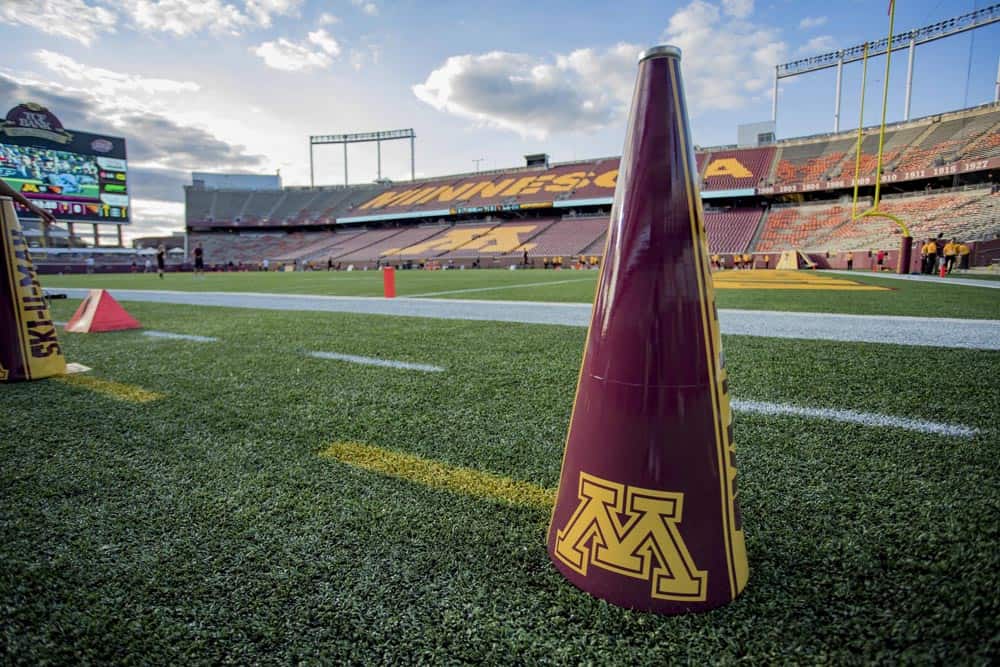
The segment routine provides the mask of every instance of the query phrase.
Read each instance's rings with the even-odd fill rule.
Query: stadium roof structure
[[[842,72],[843,65],[864,60],[867,46],[867,57],[871,58],[904,49],[909,49],[903,120],[909,120],[915,50],[917,46],[987,26],[1000,20],[1000,2],[981,9],[925,26],[892,35],[891,44],[888,36],[876,41],[863,43],[855,46],[781,64],[776,65],[772,103],[772,121],[777,121],[778,89],[779,80],[831,68],[837,67],[834,121],[834,132],[839,131]]]

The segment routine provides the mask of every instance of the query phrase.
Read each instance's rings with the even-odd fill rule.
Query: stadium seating
[[[422,259],[423,257],[401,252],[451,229],[454,225],[444,224],[432,224],[388,230],[379,230],[367,233],[372,240],[365,246],[360,246],[356,249],[336,259],[345,262],[373,262],[380,261],[391,262],[403,259]],[[357,242],[362,242],[369,239],[364,237],[358,237]]]
[[[818,180],[827,175],[830,170],[839,163],[855,143],[849,136],[827,141],[809,142],[783,147],[778,158],[777,175],[779,182],[793,183]]]
[[[379,185],[300,187],[258,191],[208,190],[195,186],[187,187],[187,224],[194,233],[208,228],[257,229],[261,234],[206,233],[209,262],[277,260],[302,262],[334,260],[355,265],[430,259],[458,263],[519,257],[526,250],[531,258],[603,254],[609,204],[614,190],[617,156],[556,164],[441,176],[413,182]],[[855,173],[857,137],[854,131],[788,140],[757,148],[718,147],[696,150],[696,165],[707,205],[704,221],[712,253],[770,252],[793,248],[811,251],[863,250],[898,243],[898,228],[887,219],[867,218],[852,222],[849,204],[831,201],[766,207],[772,195],[829,190],[831,196],[844,196]],[[1000,105],[995,104],[889,125],[884,135],[883,166],[894,192],[923,185],[903,185],[907,180],[937,178],[970,171],[983,173],[968,180],[984,182],[992,158],[1000,158]],[[916,235],[941,232],[966,238],[994,236],[1000,229],[996,220],[997,198],[980,189],[884,196],[882,210],[902,216]],[[879,128],[867,128],[862,136],[859,174],[867,180],[875,174],[879,141]],[[753,203],[746,191],[774,185]],[[371,230],[356,225],[393,225]],[[862,211],[871,206],[870,198],[861,203]]]
[[[772,208],[754,250],[758,252],[770,252],[791,249],[819,252],[835,252],[897,248],[901,231],[891,219],[879,217],[866,217],[851,221],[851,205],[826,203]],[[994,237],[1000,230],[1000,194],[991,194],[989,188],[975,188],[950,192],[889,197],[882,200],[880,210],[903,219],[915,239],[942,234],[968,241]],[[859,201],[859,212],[871,208],[871,199]]]
[[[529,257],[547,257],[558,256],[569,257],[582,254],[604,235],[608,228],[609,219],[605,217],[594,217],[592,218],[565,218],[556,222],[548,227],[539,235],[530,240],[535,244],[529,251]]]
[[[274,190],[207,190],[191,187],[186,188],[187,207],[186,216],[188,225],[195,227],[214,226],[255,226],[332,225],[336,220],[376,194],[383,186],[353,186]]]
[[[705,225],[708,238],[710,253],[726,253],[745,252],[749,247],[761,218],[763,212],[759,209],[736,209],[714,210],[705,210]]]
[[[755,188],[762,184],[770,171],[775,151],[773,147],[730,149],[713,151],[703,158],[705,165],[699,172],[702,177],[702,189],[708,191]]]

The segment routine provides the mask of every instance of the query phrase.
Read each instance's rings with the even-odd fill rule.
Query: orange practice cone
[[[34,268],[30,253],[10,198],[0,196],[0,382],[38,379],[66,373],[66,362],[48,306]]]
[[[382,269],[383,280],[384,296],[386,298],[393,298],[396,296],[395,281],[395,271],[393,266],[387,266]]]
[[[561,573],[582,590],[617,605],[668,614],[710,609],[731,602],[747,584],[748,568],[736,490],[732,420],[699,191],[681,81],[679,49],[659,45],[641,56],[599,283],[581,369],[547,543],[550,558]]]
[[[141,328],[140,323],[129,314],[106,290],[100,289],[90,291],[65,328],[66,332],[82,333],[105,332]]]

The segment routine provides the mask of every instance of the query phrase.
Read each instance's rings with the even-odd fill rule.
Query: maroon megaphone
[[[617,605],[668,614],[707,610],[731,602],[747,584],[748,568],[737,498],[732,419],[695,164],[681,80],[679,48],[659,45],[641,54],[604,259],[585,348],[548,539],[548,551],[556,567],[578,588]]]

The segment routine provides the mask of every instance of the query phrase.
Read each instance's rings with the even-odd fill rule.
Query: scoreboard
[[[130,222],[130,212],[125,139],[64,129],[52,113],[35,104],[22,104],[10,111],[0,127],[0,177],[39,207],[49,210],[59,221],[72,221],[121,224]],[[30,211],[21,208],[19,215],[31,217]]]

